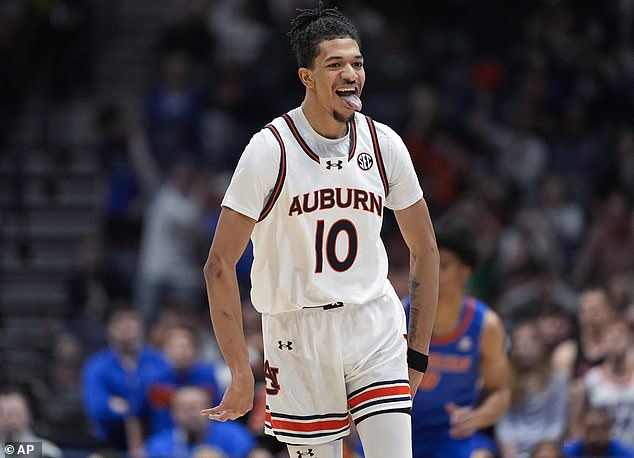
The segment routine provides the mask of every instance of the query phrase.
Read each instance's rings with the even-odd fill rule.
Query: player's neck
[[[462,309],[463,294],[462,290],[457,289],[456,292],[449,294],[444,294],[439,297],[436,316],[433,329],[433,335],[443,335],[452,332],[455,328],[459,320]]]
[[[307,97],[302,104],[301,109],[307,120],[315,132],[324,137],[330,139],[338,139],[347,135],[348,129],[347,123],[338,121],[333,117],[331,113],[326,112],[323,108],[314,101]]]

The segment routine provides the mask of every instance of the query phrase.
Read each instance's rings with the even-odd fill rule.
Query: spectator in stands
[[[166,359],[165,364],[160,367],[150,382],[148,388],[148,401],[151,413],[151,432],[155,433],[172,428],[174,424],[170,412],[171,401],[174,394],[181,386],[196,386],[204,389],[212,403],[215,403],[221,398],[213,364],[199,360],[197,338],[192,329],[184,326],[175,326],[164,331],[161,349]]]
[[[512,344],[510,353],[512,372],[512,404],[510,410],[497,424],[495,428],[496,439],[500,445],[501,457],[506,458],[527,458],[535,445],[544,439],[561,440],[566,432],[567,412],[569,389],[567,374],[552,370],[549,356],[539,334],[536,324],[531,321],[520,324],[512,333]]]
[[[256,1],[249,0],[239,3],[228,1],[219,1],[215,5],[209,4],[206,21],[211,35],[217,37],[219,57],[225,61],[235,61],[247,67],[253,66],[263,50],[269,32],[267,23],[263,20],[272,12],[266,10],[271,8]]]
[[[576,321],[576,310],[567,309],[555,303],[542,306],[536,317],[536,323],[541,339],[545,346],[547,353],[552,355],[554,350],[563,342],[573,338],[574,337]]]
[[[187,152],[191,160],[202,162],[202,152],[203,95],[198,83],[194,77],[194,69],[190,58],[186,53],[179,50],[172,50],[161,57],[161,79],[148,93],[145,100],[145,118],[146,130],[152,153],[161,171],[166,175],[176,160]]]
[[[434,126],[435,107],[436,101],[434,92],[425,87],[419,87],[412,90],[411,101],[413,109],[404,131],[404,140],[411,154],[414,165],[424,187],[435,207],[431,209],[435,214],[445,212],[454,203],[465,184],[471,164],[471,152],[453,136],[451,130],[444,126]]]
[[[542,185],[539,202],[545,219],[557,238],[562,251],[564,268],[568,269],[572,260],[572,255],[579,246],[585,227],[585,218],[583,207],[579,201],[574,199],[570,192],[570,187],[564,178],[560,175],[552,174],[545,178]]]
[[[510,327],[522,320],[535,318],[542,304],[550,302],[555,302],[572,310],[577,300],[576,293],[559,273],[560,260],[558,259],[560,248],[554,233],[550,228],[539,207],[524,207],[519,210],[512,225],[508,226],[502,233],[500,237],[497,263],[500,286],[497,303],[506,325]]]
[[[616,313],[623,314],[630,303],[634,301],[634,269],[626,271],[621,271],[614,274],[608,280],[606,289],[612,305]]]
[[[128,299],[132,296],[134,287],[134,276],[138,259],[138,251],[143,223],[143,212],[149,198],[156,190],[162,177],[149,146],[147,137],[138,114],[126,113],[122,107],[115,103],[108,103],[99,108],[96,118],[97,136],[96,148],[99,155],[100,172],[103,183],[101,202],[103,216],[102,223],[103,242],[107,249],[106,267],[117,283],[116,295]]]
[[[227,458],[227,455],[220,450],[215,447],[205,446],[198,446],[195,451],[192,458]]]
[[[629,325],[631,330],[634,330],[634,299],[630,303],[625,309],[623,314],[624,318]],[[632,356],[634,359],[634,348],[632,348]]]
[[[578,398],[574,404],[570,414],[570,426],[573,439],[582,436],[583,426],[580,422],[583,410],[580,406],[605,409],[609,416],[612,425],[611,437],[618,440],[629,447],[634,448],[634,363],[629,354],[632,343],[632,333],[626,321],[622,317],[617,317],[605,327],[604,334],[605,359],[602,364],[589,370],[583,378],[582,389],[574,393]]]
[[[204,199],[204,190],[193,185],[195,173],[192,163],[186,161],[172,165],[167,179],[160,187],[147,210],[141,242],[136,285],[135,306],[142,314],[149,325],[153,325],[156,319],[158,308],[163,305],[162,298],[171,293],[180,294],[187,304],[193,307],[199,302],[203,289],[203,279],[199,256],[199,242],[203,236],[201,199]]]
[[[174,294],[170,294],[165,297],[163,306],[158,312],[156,322],[148,329],[148,343],[157,348],[162,347],[166,335],[172,328],[184,326],[192,329],[197,327],[197,323],[200,318],[192,312],[181,296]]]
[[[139,176],[137,168],[130,150],[128,130],[127,124],[130,120],[126,119],[122,108],[115,104],[107,104],[99,109],[96,120],[97,134],[97,146],[100,162],[100,167],[104,181],[103,209],[104,213],[104,230],[107,243],[111,246],[118,248],[125,245],[137,244],[140,236],[143,182]]]
[[[553,134],[552,142],[549,152],[548,170],[562,176],[575,186],[573,192],[579,202],[587,204],[597,192],[608,175],[611,164],[611,156],[607,151],[603,136],[596,130],[590,127],[591,121],[588,102],[578,95],[573,93],[562,101],[561,111],[557,119],[559,127]],[[584,282],[575,284],[578,286]],[[566,14],[570,14],[569,10]]]
[[[575,285],[580,286],[593,282],[606,282],[616,273],[634,270],[634,226],[631,219],[632,202],[625,193],[614,191],[605,199],[601,213],[597,217],[581,247],[575,267],[572,273]]]
[[[592,367],[603,362],[605,348],[603,340],[605,326],[611,321],[614,313],[605,288],[598,286],[590,286],[583,289],[579,297],[579,307],[577,317],[577,327],[576,336],[561,343],[556,349],[553,355],[553,363],[557,369],[561,369],[567,372],[574,378],[582,377]]]
[[[0,443],[13,442],[41,442],[42,446],[42,458],[62,458],[62,453],[61,449],[50,441],[38,436],[32,431],[31,426],[32,421],[31,412],[26,398],[21,392],[10,390],[0,394]],[[7,457],[11,454],[7,451]]]
[[[558,441],[546,440],[540,442],[534,446],[530,454],[530,458],[566,458],[563,453],[561,444]]]
[[[180,2],[180,9],[172,19],[173,19],[160,33],[158,46],[159,52],[163,55],[173,52],[185,52],[193,62],[202,66],[209,64],[210,56],[212,56],[214,51],[215,39],[211,34],[207,26],[205,14],[205,10],[210,7],[211,3],[207,0],[199,1],[191,1],[188,0]]]
[[[511,100],[503,123],[493,122],[481,125],[479,131],[495,151],[495,162],[496,178],[503,183],[509,193],[519,193],[518,200],[525,201],[535,194],[541,177],[546,167],[547,157],[546,145],[542,138],[536,134],[536,111],[532,105],[533,101],[524,100],[518,95],[515,100]]]
[[[85,363],[82,378],[82,390],[83,400],[87,415],[93,424],[95,435],[107,445],[115,449],[128,452],[136,457],[142,452],[143,436],[143,425],[147,420],[147,409],[145,399],[145,394],[150,378],[164,362],[163,357],[157,352],[144,344],[144,324],[141,316],[137,311],[125,308],[113,309],[107,320],[106,329],[109,345],[99,352],[91,356]]]
[[[104,329],[104,319],[119,286],[109,270],[104,248],[102,241],[95,238],[89,238],[81,242],[78,263],[69,274],[66,286],[68,295],[68,305],[66,310],[65,319],[66,329],[80,339],[83,350],[87,354],[93,353],[107,344]]]
[[[206,408],[210,401],[208,394],[203,388],[188,386],[179,389],[173,396],[171,408],[175,426],[151,436],[146,443],[146,453],[148,458],[189,458],[195,456],[197,447],[204,446],[213,446],[225,453],[230,458],[246,458],[248,454],[255,446],[255,440],[244,426],[237,421],[217,422],[209,422],[206,416],[200,415],[200,411]]]
[[[606,457],[615,458],[634,458],[634,451],[618,440],[611,437],[612,421],[608,412],[602,408],[591,407],[583,412],[582,417],[582,430],[580,438],[564,445],[564,451],[568,457],[591,458],[602,458]]]
[[[72,334],[65,332],[58,335],[54,344],[54,349],[50,363],[51,379],[47,385],[48,389],[44,397],[39,397],[47,400],[41,405],[39,418],[44,419],[50,429],[50,437],[59,445],[64,448],[81,448],[95,443],[89,422],[85,413],[81,390],[81,376],[86,350],[79,339]]]

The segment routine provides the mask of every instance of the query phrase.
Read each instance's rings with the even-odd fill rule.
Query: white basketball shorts
[[[407,346],[404,308],[392,288],[388,294],[365,304],[347,304],[332,308],[315,307],[273,315],[263,314],[263,328],[267,402],[266,409],[265,432],[278,438],[281,442],[298,445],[320,444],[335,440],[348,434],[351,420],[357,423],[370,416],[386,412],[411,412],[411,398],[406,357]]]

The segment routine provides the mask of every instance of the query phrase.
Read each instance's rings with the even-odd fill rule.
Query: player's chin
[[[355,111],[355,110],[347,108],[343,108],[345,109],[334,109],[333,112],[333,118],[339,122],[346,123],[351,121],[354,119]]]

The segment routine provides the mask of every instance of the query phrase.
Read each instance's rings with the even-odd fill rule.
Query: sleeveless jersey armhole
[[[285,180],[287,167],[286,162],[286,150],[283,141],[279,132],[272,124],[269,124],[265,127],[271,131],[280,146],[280,160],[278,173],[273,190],[262,210],[258,219],[257,222],[262,221],[271,211],[275,203],[279,197]]]
[[[380,150],[376,128],[373,121],[369,116],[365,116],[370,132],[376,161],[379,172],[383,185],[386,198],[389,193],[389,184],[382,155]]]

